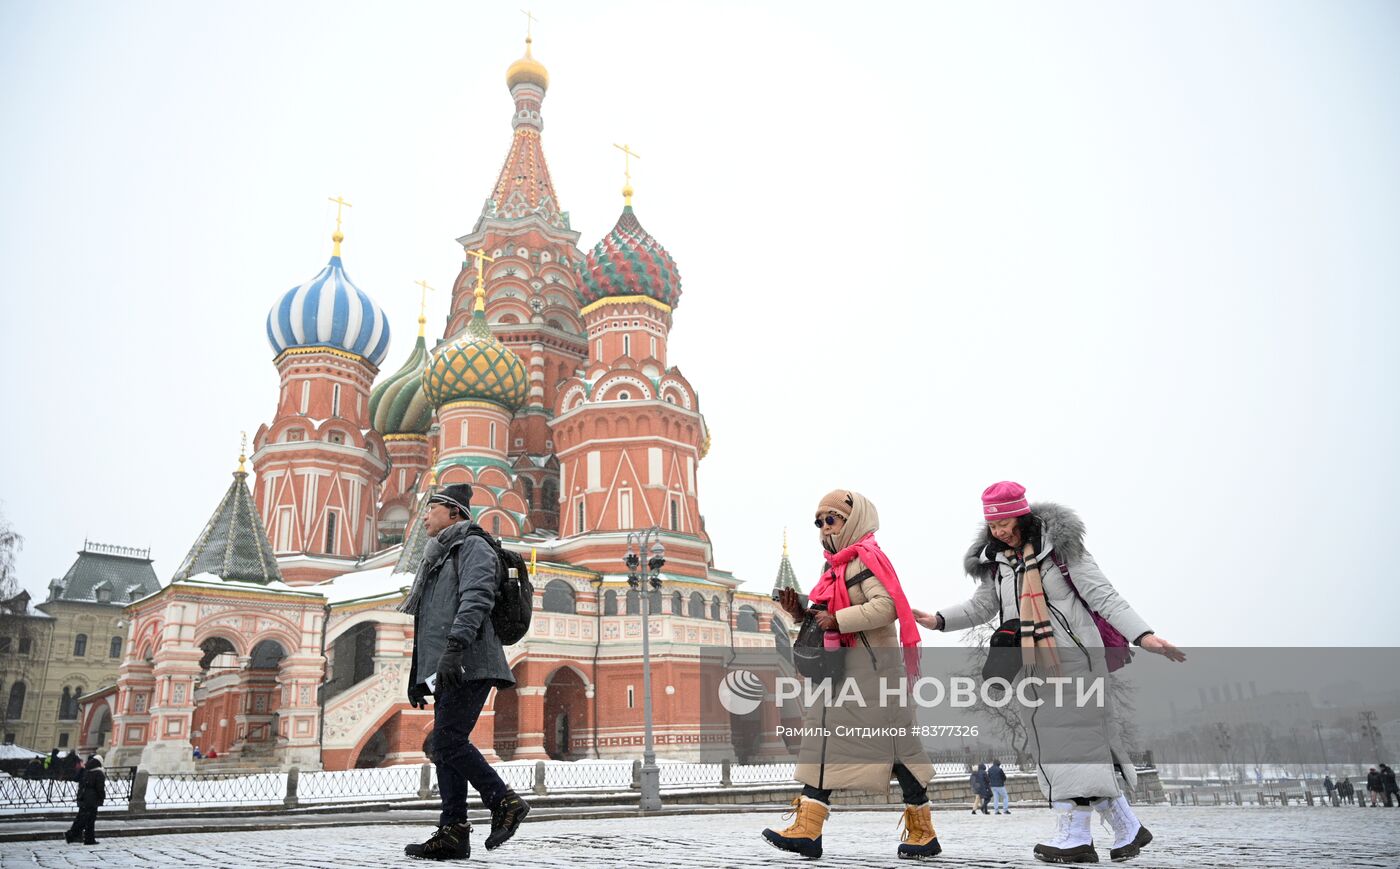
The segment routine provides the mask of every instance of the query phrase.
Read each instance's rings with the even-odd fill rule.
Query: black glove
[[[463,648],[461,642],[454,638],[449,638],[443,653],[440,658],[436,673],[437,680],[435,693],[439,695],[445,690],[459,688],[465,681],[465,674],[462,662],[462,654]]]
[[[418,709],[424,709],[428,706],[426,698],[428,693],[425,686],[420,683],[409,686],[408,697],[411,707]]]

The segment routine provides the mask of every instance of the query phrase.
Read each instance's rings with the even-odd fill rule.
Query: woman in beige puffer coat
[[[815,519],[830,568],[811,596],[820,606],[804,609],[796,592],[787,589],[779,602],[796,621],[813,618],[833,644],[838,636],[843,639],[844,674],[827,696],[804,709],[802,743],[795,776],[805,787],[793,803],[794,822],[784,830],[765,829],[762,836],[776,847],[811,857],[820,857],[822,831],[834,789],[887,793],[892,775],[899,780],[904,797],[903,836],[897,851],[899,858],[925,859],[941,851],[932,823],[926,788],[934,770],[914,732],[913,706],[882,701],[882,685],[897,685],[907,676],[906,655],[917,653],[917,628],[913,628],[913,647],[908,640],[915,621],[892,568],[873,540],[879,518],[874,506],[860,494],[838,489],[821,500]],[[850,681],[860,692],[843,698],[843,681]]]

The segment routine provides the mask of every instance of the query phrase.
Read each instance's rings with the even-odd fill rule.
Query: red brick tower
[[[561,469],[561,537],[578,539],[557,549],[572,563],[604,572],[615,572],[624,552],[627,532],[656,525],[663,530],[668,572],[707,578],[712,560],[697,501],[697,466],[706,449],[708,436],[696,393],[678,369],[667,365],[666,345],[682,284],[674,262],[661,244],[643,229],[632,209],[630,183],[624,189],[625,207],[613,230],[592,249],[581,268],[579,299],[588,334],[589,356],[582,375],[561,383],[550,428]]]
[[[390,330],[384,312],[345,274],[340,255],[341,234],[339,213],[332,257],[326,267],[312,279],[287,291],[269,312],[266,329],[282,384],[274,419],[257,430],[252,458],[256,472],[255,500],[287,584],[311,584],[352,570],[358,558],[378,549],[376,521],[380,485],[389,470],[383,438],[371,425],[369,408],[372,381],[388,349]]]
[[[506,80],[515,105],[512,143],[493,190],[471,232],[458,240],[465,250],[482,249],[494,259],[486,275],[486,316],[494,335],[517,355],[528,370],[528,396],[509,425],[505,446],[528,502],[530,525],[541,530],[556,530],[558,522],[558,470],[548,424],[560,381],[573,376],[586,357],[584,325],[578,309],[576,268],[582,256],[576,246],[579,235],[570,229],[568,214],[562,211],[541,146],[541,106],[548,84],[548,72],[531,54],[531,40],[527,35],[525,55],[510,66]],[[465,260],[454,287],[445,337],[453,338],[467,328],[473,314],[474,267]]]

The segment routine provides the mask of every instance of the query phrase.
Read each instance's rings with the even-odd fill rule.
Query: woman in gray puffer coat
[[[1087,681],[1108,676],[1108,664],[1094,611],[1139,647],[1181,662],[1186,658],[1175,646],[1157,636],[1115,589],[1083,546],[1084,524],[1072,510],[1051,503],[1028,504],[1022,486],[1004,481],[983,491],[985,526],[966,555],[965,568],[979,583],[972,598],[933,614],[914,611],[921,625],[934,630],[963,630],[990,622],[999,626],[1016,619],[1023,659],[1030,662],[1014,678],[1055,675]],[[1021,716],[1037,756],[1038,779],[1057,817],[1054,837],[1035,846],[1034,855],[1045,863],[1097,862],[1089,826],[1094,809],[1112,826],[1116,838],[1109,854],[1116,861],[1134,857],[1153,837],[1137,819],[1118,784],[1119,771],[1130,788],[1137,782],[1134,769],[1120,738],[1106,684],[1102,694],[1103,704],[1077,705],[1070,687],[1062,704],[1056,704],[1053,692],[1024,685],[1032,702],[1021,706]]]

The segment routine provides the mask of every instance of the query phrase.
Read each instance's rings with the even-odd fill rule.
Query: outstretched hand
[[[913,609],[912,611],[917,623],[926,628],[937,631],[942,630],[943,626],[943,621],[941,616],[936,613],[930,613],[917,609]]]
[[[1142,638],[1141,648],[1154,653],[1162,655],[1175,662],[1182,662],[1186,661],[1186,656],[1178,647],[1154,634],[1150,634]]]

